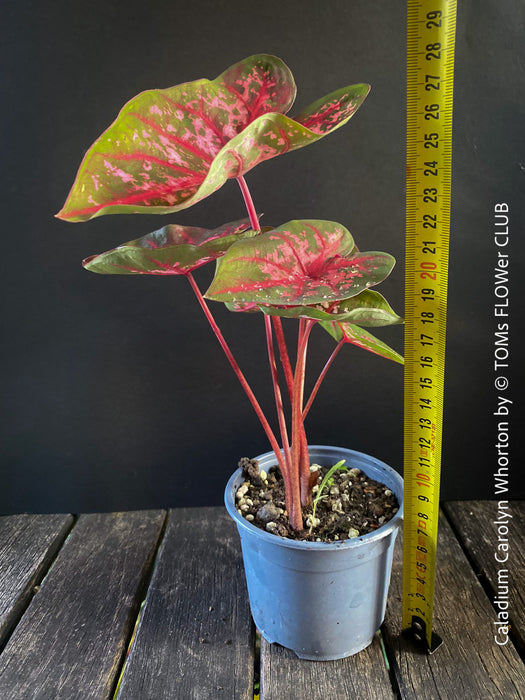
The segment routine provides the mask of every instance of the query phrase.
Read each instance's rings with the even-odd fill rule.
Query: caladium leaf
[[[260,54],[248,58],[234,65],[212,81],[203,79],[164,89],[145,91],[127,103],[111,126],[94,142],[83,159],[72,189],[58,217],[70,221],[83,221],[108,213],[169,213],[187,208],[218,190],[227,179],[239,177],[261,162],[316,141],[347,122],[364,100],[370,88],[365,84],[354,85],[332,93],[305,110],[295,120],[285,116],[294,101],[297,86],[289,69],[278,57]]]
[[[346,321],[363,326],[370,326],[374,327],[392,325],[403,323],[403,319],[395,313],[383,296],[375,291],[366,289],[355,296],[341,301],[330,303],[326,302],[312,306],[299,306],[281,307],[260,305],[261,311],[268,315],[295,318],[308,318],[323,321]]]
[[[367,331],[354,324],[335,322],[321,322],[320,325],[339,342],[344,339],[348,343],[355,345],[383,357],[404,365],[404,360],[402,356],[382,341],[377,338]]]
[[[211,299],[227,302],[254,302],[267,305],[308,305],[347,299],[380,282],[389,274],[395,262],[392,256],[379,252],[357,252],[352,236],[344,226],[334,222],[314,220],[299,220],[290,222],[253,238],[238,242],[232,246],[221,260],[214,279],[205,296]]]
[[[213,230],[188,226],[170,225],[101,254],[88,257],[83,262],[83,266],[91,271],[103,274],[141,274],[174,275],[186,274],[224,254],[228,248],[242,236],[258,235],[251,229],[250,220],[247,218],[227,224]]]

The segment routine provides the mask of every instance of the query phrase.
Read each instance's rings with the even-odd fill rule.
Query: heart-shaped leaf
[[[357,324],[361,326],[370,326],[374,327],[392,325],[403,323],[403,319],[395,313],[383,296],[375,291],[366,289],[353,297],[337,302],[319,304],[314,306],[299,306],[281,307],[260,305],[261,311],[268,315],[295,318],[308,318],[323,321],[345,321]]]
[[[348,343],[355,345],[383,357],[404,365],[404,360],[402,356],[382,341],[377,338],[367,331],[356,325],[350,323],[326,322],[321,322],[320,325],[339,342],[343,339]]]
[[[191,206],[219,189],[227,179],[239,177],[261,162],[311,143],[346,123],[359,107],[368,93],[370,86],[361,84],[339,90],[318,101],[293,120],[285,116],[294,101],[296,90],[294,79],[288,67],[278,57],[262,54],[250,57],[234,65],[213,81],[202,79],[162,90],[150,90],[140,94],[125,105],[114,122],[95,142],[84,157],[72,189],[58,217],[70,221],[83,221],[107,213],[171,213]]]
[[[299,220],[290,222],[254,238],[236,242],[221,260],[214,279],[205,296],[211,299],[227,302],[254,302],[267,305],[308,305],[345,299],[356,295],[365,289],[382,281],[390,272],[395,262],[392,256],[379,252],[357,252],[352,236],[344,226],[334,222],[314,220]]]
[[[96,273],[107,274],[141,274],[174,275],[186,274],[224,254],[229,247],[243,235],[258,235],[250,228],[250,219],[244,219],[221,226],[213,230],[188,226],[170,225],[101,254],[88,257],[82,262],[85,268]]]

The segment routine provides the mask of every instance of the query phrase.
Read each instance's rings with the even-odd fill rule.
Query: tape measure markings
[[[453,70],[456,0],[408,0],[407,63],[407,139],[405,369],[405,510],[403,565],[403,628],[409,630],[432,650],[435,644],[432,634],[439,498],[442,426],[450,201]]]

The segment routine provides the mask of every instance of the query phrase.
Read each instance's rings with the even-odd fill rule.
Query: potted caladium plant
[[[209,229],[172,224],[82,261],[87,270],[105,274],[175,275],[185,277],[252,405],[273,449],[256,460],[244,459],[226,487],[226,505],[241,535],[250,600],[255,621],[267,640],[280,642],[305,658],[333,659],[355,653],[369,644],[383,619],[394,539],[401,521],[402,481],[395,471],[372,457],[348,449],[308,445],[304,421],[328,369],[345,344],[353,344],[401,364],[402,357],[366,329],[403,322],[382,296],[371,288],[386,278],[396,261],[387,252],[360,252],[347,228],[338,222],[309,219],[262,227],[244,175],[261,162],[312,143],[347,123],[370,92],[367,84],[357,84],[333,92],[291,118],[287,116],[297,93],[291,70],[275,55],[255,55],[235,64],[212,81],[204,79],[139,94],[125,105],[116,119],[87,151],[59,218],[77,223],[110,213],[172,213],[191,207],[220,188],[229,179],[237,179],[248,217]],[[225,303],[229,310],[240,314],[258,312],[263,320],[280,436],[278,440],[210,310],[207,299]],[[307,350],[312,330],[318,325],[335,339],[335,347],[306,401],[304,393]],[[214,277],[204,295],[192,274],[195,268],[216,261]],[[297,328],[296,361],[291,361],[282,318]],[[276,356],[280,358],[291,414],[288,423]],[[323,513],[329,527],[321,523]]]

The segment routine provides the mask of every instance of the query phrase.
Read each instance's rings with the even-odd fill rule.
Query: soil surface
[[[313,464],[310,468],[314,485],[312,504],[303,508],[305,530],[293,531],[289,525],[285,502],[283,479],[277,467],[272,467],[267,474],[263,471],[259,472],[259,464],[256,459],[243,458],[238,462],[243,471],[244,481],[236,492],[236,506],[240,514],[254,525],[271,533],[291,539],[308,541],[329,542],[357,537],[372,532],[386,523],[398,512],[399,506],[396,496],[383,484],[367,477],[362,471],[347,463],[344,470],[336,470],[319,493],[321,483],[329,468]],[[318,495],[317,504],[313,515],[313,505]]]

